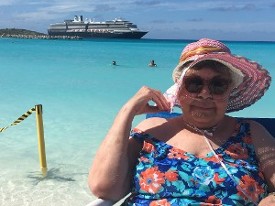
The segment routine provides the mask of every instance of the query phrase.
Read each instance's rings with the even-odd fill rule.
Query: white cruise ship
[[[62,36],[60,35],[69,36],[75,36],[83,38],[118,38],[135,39],[139,39],[149,32],[147,31],[143,31],[138,29],[137,25],[134,24],[129,21],[118,18],[109,21],[99,22],[89,19],[83,20],[83,16],[75,16],[73,20],[66,20],[62,23],[51,24],[48,29],[48,34],[52,36]]]

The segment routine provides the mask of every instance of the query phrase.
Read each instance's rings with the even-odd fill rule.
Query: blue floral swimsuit
[[[132,189],[132,195],[126,200],[125,205],[173,206],[185,205],[198,206],[214,205],[233,206],[251,206],[256,204],[267,195],[267,187],[262,173],[258,165],[250,133],[250,128],[248,123],[238,123],[237,127],[234,133],[221,147],[215,150],[216,153],[236,180],[234,182],[211,151],[204,157],[199,157],[167,144],[157,139],[150,135],[136,129],[132,131],[131,136],[138,141],[143,143],[143,147],[136,168]]]

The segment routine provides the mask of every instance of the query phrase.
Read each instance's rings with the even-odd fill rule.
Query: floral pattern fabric
[[[212,151],[204,157],[199,157],[172,146],[136,129],[133,130],[131,136],[138,141],[143,142],[143,148],[140,154],[134,177],[132,195],[126,200],[125,205],[171,206],[182,205],[199,206],[214,205],[233,206],[251,206],[258,202],[267,195],[267,187],[262,173],[257,162],[251,136],[250,135],[249,124],[245,123],[239,123],[234,133],[222,146],[215,150],[216,153],[226,166],[229,171],[236,180],[232,180],[228,174],[214,155]]]

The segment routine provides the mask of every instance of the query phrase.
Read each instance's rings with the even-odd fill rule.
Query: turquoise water
[[[46,40],[0,39],[0,64],[1,78],[0,127],[7,126],[22,114],[37,104],[42,104],[48,168],[49,172],[47,178],[42,177],[39,166],[35,120],[35,113],[20,124],[9,128],[0,135],[0,205],[14,206],[25,205],[31,206],[38,205],[68,206],[85,205],[94,198],[90,193],[87,184],[88,171],[97,147],[104,137],[120,107],[143,85],[156,88],[164,92],[172,83],[171,72],[177,63],[180,52],[187,43],[186,41],[162,40]],[[234,53],[246,56],[261,63],[264,67],[268,68],[272,76],[275,76],[275,43],[235,42],[227,42]],[[274,117],[275,91],[274,83],[262,99],[251,107],[233,114],[237,116],[262,117]],[[149,68],[147,65],[152,58],[158,64],[158,68]],[[118,66],[111,66],[113,60],[117,62]],[[140,116],[135,119],[135,123],[144,117]]]

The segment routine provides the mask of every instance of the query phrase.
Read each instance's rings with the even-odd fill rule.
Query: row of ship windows
[[[100,29],[88,29],[87,32],[91,32],[102,33],[107,33],[112,32],[112,30]],[[70,30],[66,30],[66,32],[86,32],[86,30],[84,29],[68,29]],[[124,30],[120,30],[121,32]],[[127,29],[126,31],[128,31]]]
[[[105,28],[107,27],[105,26],[107,25],[89,25],[88,24],[88,28],[87,26],[87,25],[68,25],[70,26],[67,26],[68,28],[73,29],[80,28],[85,29],[87,27],[89,30],[90,29]],[[130,27],[128,27],[125,25],[112,25],[106,28],[108,28],[128,28]],[[52,25],[51,27],[54,28],[63,28],[67,25]],[[131,26],[130,28],[137,28],[136,26]]]
[[[85,30],[87,29],[84,27],[68,27],[70,28],[66,28],[71,30],[72,29],[80,29]],[[124,28],[119,27],[115,28],[108,28],[108,30],[113,29],[117,29],[128,30],[131,28],[125,28],[127,27]],[[106,29],[106,27],[104,28],[91,28],[91,27],[86,30],[96,30],[101,29],[103,29],[101,30]],[[53,27],[50,29],[66,29],[63,25],[62,27]]]

